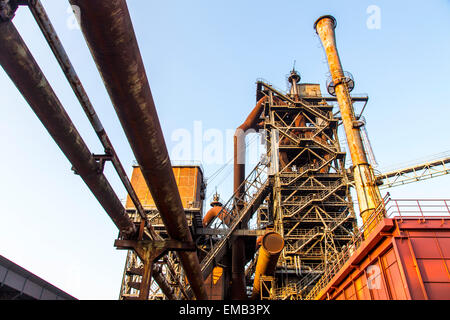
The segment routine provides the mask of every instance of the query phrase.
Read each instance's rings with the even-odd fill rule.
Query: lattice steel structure
[[[275,288],[272,288],[270,298],[275,299],[300,299],[314,284],[327,268],[330,258],[351,240],[356,229],[356,218],[348,185],[349,180],[345,168],[345,151],[341,150],[337,133],[339,120],[333,113],[333,107],[322,97],[319,84],[297,84],[301,77],[293,70],[289,78],[291,89],[289,94],[285,94],[263,81],[257,81],[257,101],[264,95],[268,97],[264,112],[265,137],[267,141],[267,153],[271,163],[269,171],[273,178],[273,191],[268,203],[268,213],[260,209],[258,221],[270,221],[276,231],[283,236],[285,243],[283,252],[279,259],[275,276]]]
[[[187,299],[188,295],[185,288],[188,286],[183,268],[177,255],[174,251],[169,251],[158,260],[154,268],[153,276],[151,282],[148,300],[178,299]],[[202,222],[201,218],[203,210],[203,201],[205,197],[204,191],[206,187],[201,166],[195,165],[174,165],[173,169],[181,197],[188,224],[191,229],[195,230],[202,227]],[[144,271],[144,267],[143,263],[136,252],[128,249],[120,291],[119,299],[124,300],[138,300]],[[145,211],[148,220],[152,225],[159,238],[166,240],[170,238],[158,210],[142,176],[139,166],[135,165],[131,181],[134,186]],[[127,213],[131,220],[137,224],[141,223],[141,219],[130,198],[128,198],[126,204]]]

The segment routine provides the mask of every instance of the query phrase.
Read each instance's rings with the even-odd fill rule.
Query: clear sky
[[[320,42],[313,29],[313,22],[322,14],[332,14],[337,20],[337,43],[344,69],[352,73],[356,83],[354,93],[367,93],[370,98],[364,114],[368,122],[367,128],[380,169],[405,163],[450,150],[449,133],[450,108],[447,96],[450,82],[450,0],[418,1],[264,1],[197,1],[163,1],[129,0],[128,3],[168,148],[171,153],[178,143],[171,138],[180,128],[193,133],[195,120],[201,124],[203,132],[209,129],[232,132],[243,121],[255,104],[255,80],[262,77],[281,89],[286,89],[286,76],[295,61],[303,82],[321,83],[323,93],[328,69]],[[2,97],[0,123],[0,203],[0,253],[27,269],[78,298],[85,299],[118,299],[126,252],[116,251],[112,244],[117,235],[116,228],[80,178],[72,173],[71,166],[5,73],[0,67],[0,82]],[[129,175],[134,158],[80,31],[73,26],[67,0],[42,0],[47,11]],[[92,152],[101,154],[102,148],[27,8],[20,8],[14,22]],[[450,198],[450,175],[389,190],[394,198]],[[211,193],[219,181],[218,190],[225,200],[231,195],[231,166],[208,185],[207,195]],[[120,197],[125,199],[125,192],[108,164],[106,173]],[[221,164],[204,164],[207,177],[229,160],[225,151]],[[374,11],[369,10],[374,4],[379,10],[381,19],[374,22]],[[198,158],[193,151],[190,160]]]

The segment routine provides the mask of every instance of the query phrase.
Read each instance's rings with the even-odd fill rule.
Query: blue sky
[[[281,89],[286,89],[285,76],[292,67],[294,60],[304,82],[321,83],[323,92],[328,69],[323,51],[312,26],[314,21],[323,14],[332,14],[338,21],[336,32],[339,51],[344,69],[352,73],[356,83],[354,93],[367,93],[370,98],[365,113],[369,135],[380,168],[408,162],[450,149],[449,134],[450,109],[447,95],[450,82],[450,2],[445,0],[423,1],[228,1],[163,1],[129,0],[128,3],[168,148],[172,150],[177,142],[170,139],[176,129],[193,130],[194,121],[201,121],[203,129],[233,130],[240,125],[255,104],[255,80],[262,77]],[[112,245],[118,231],[79,177],[70,172],[71,166],[4,72],[0,69],[2,100],[0,123],[0,199],[2,206],[0,213],[0,253],[69,293],[83,299],[114,299],[118,297],[126,252],[116,251]],[[134,158],[80,31],[69,27],[68,1],[42,0],[49,15],[124,165],[130,174]],[[92,152],[98,153],[103,150],[27,8],[20,8],[14,22]],[[449,198],[450,175],[389,190],[394,198]],[[225,200],[231,193],[230,175],[224,175],[209,183],[207,195],[214,190],[215,183],[224,180],[217,188]],[[381,29],[368,29],[366,24],[369,14],[365,11],[372,4],[381,9]],[[121,199],[126,196],[119,180],[108,165],[106,172]],[[206,176],[210,176],[221,165],[205,165]]]

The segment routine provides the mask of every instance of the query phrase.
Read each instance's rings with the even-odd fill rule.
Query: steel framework
[[[450,163],[450,157],[447,153],[447,155],[439,159],[427,161],[427,162],[391,171],[377,175],[377,179],[381,184],[379,188],[384,189],[402,185],[420,181],[448,174],[450,173],[450,169],[447,164]]]
[[[278,233],[284,237],[285,247],[279,261],[270,299],[299,299],[309,290],[328,267],[330,257],[338,252],[353,238],[356,225],[356,220],[348,185],[348,178],[344,167],[345,154],[340,147],[337,132],[339,120],[332,113],[333,106],[328,104],[325,99],[318,99],[321,93],[304,91],[301,95],[286,95],[265,82],[259,81],[257,92],[258,99],[263,95],[268,97],[264,112],[264,125],[267,144],[267,155],[270,160],[269,172],[273,174],[273,191],[268,203],[268,211],[260,210],[258,221],[268,221]],[[312,94],[316,99],[307,100]],[[260,228],[266,227],[261,223]]]

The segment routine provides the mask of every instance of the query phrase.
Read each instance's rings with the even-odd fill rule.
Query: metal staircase
[[[226,233],[215,243],[201,262],[201,267],[203,276],[206,277],[211,271],[214,265],[214,262],[220,260],[223,256],[226,250],[226,245],[232,234],[241,222],[247,220],[258,208],[270,191],[269,186],[269,179],[266,170],[268,165],[261,162],[260,161],[249,175],[244,182],[245,188],[242,197],[236,199],[236,193],[232,195],[218,215],[219,217],[224,212],[231,213],[231,223],[227,226],[224,222],[224,220],[216,221],[211,224],[211,227],[217,229],[226,229]],[[236,202],[243,204],[242,208],[236,205]]]
[[[302,198],[299,202],[295,202],[296,208],[292,209],[294,210],[285,209],[283,213],[283,218],[290,218],[294,216],[300,212],[315,201],[321,202],[325,200],[339,189],[344,185],[342,181],[338,180],[335,184],[330,185],[327,189],[319,193],[311,194],[305,197],[300,197]]]
[[[221,229],[225,232],[217,233],[217,240],[208,251],[206,255],[200,263],[202,274],[204,279],[210,274],[215,264],[222,259],[226,252],[229,241],[233,233],[237,228],[241,222],[246,222],[262,203],[270,191],[270,180],[267,174],[267,163],[261,161],[255,167],[243,183],[244,187],[244,194],[238,198],[236,193],[231,196],[217,216],[218,217],[229,217],[232,221],[225,223],[225,219],[214,219],[207,227],[214,229]],[[190,286],[186,291],[190,295],[191,293]]]

